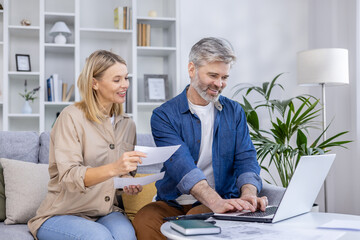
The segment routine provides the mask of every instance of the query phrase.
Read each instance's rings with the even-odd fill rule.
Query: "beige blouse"
[[[84,182],[85,173],[87,168],[96,167],[116,161],[125,151],[133,151],[136,140],[136,131],[134,122],[126,114],[115,117],[114,127],[108,118],[101,124],[88,120],[82,110],[73,105],[64,108],[54,126],[50,135],[49,158],[49,168],[50,180],[48,184],[48,192],[46,197],[38,209],[35,217],[29,220],[28,226],[35,239],[38,230],[42,224],[49,218],[55,215],[74,215],[95,221],[99,217],[104,216],[114,211],[122,211],[117,205],[116,195],[115,197],[116,190],[113,185],[113,178],[90,187],[85,187]]]

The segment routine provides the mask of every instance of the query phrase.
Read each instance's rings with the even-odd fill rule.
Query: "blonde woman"
[[[112,178],[116,176],[128,177],[141,161],[140,157],[147,157],[144,153],[133,151],[136,139],[134,122],[123,112],[122,105],[124,103],[129,83],[126,63],[122,58],[110,52],[101,50],[95,52],[90,55],[78,79],[78,86],[82,100],[64,109],[58,118],[51,132],[50,139],[49,166],[50,181],[48,185],[48,193],[38,210],[36,216],[28,222],[29,229],[35,238],[40,240],[63,239],[117,239],[136,239],[134,231],[130,222],[117,205],[116,194]],[[141,185],[124,187],[124,192],[128,194],[136,194],[142,190]]]

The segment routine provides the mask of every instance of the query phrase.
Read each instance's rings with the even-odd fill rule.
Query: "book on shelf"
[[[150,46],[151,32],[151,25],[149,24],[138,23],[137,28],[137,38],[138,46]]]
[[[74,89],[74,85],[73,83],[68,91],[67,90],[66,96],[64,101],[67,102],[69,102],[71,98],[72,94],[73,96]]]
[[[119,6],[114,9],[114,27],[117,29],[131,29],[132,25],[131,23],[132,19],[132,8],[128,6]]]
[[[212,223],[201,220],[188,219],[186,220],[174,220],[170,221],[170,227],[175,230],[183,234],[184,235],[193,235],[212,234],[217,234],[221,232],[221,228],[217,226]]]
[[[72,84],[69,90],[67,90],[68,86],[68,84],[63,82],[59,77],[58,74],[53,74],[46,80],[46,84],[47,90],[46,88],[47,96],[47,101],[50,102],[65,102],[69,101],[74,91],[74,85]]]

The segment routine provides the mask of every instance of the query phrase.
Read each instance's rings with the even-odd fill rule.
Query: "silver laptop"
[[[291,180],[282,198],[278,207],[269,205],[265,212],[260,211],[243,213],[245,212],[226,213],[222,214],[215,213],[213,217],[218,219],[227,220],[273,223],[299,215],[310,211],[316,198],[336,156],[335,154],[330,154],[326,155],[303,156],[300,160]]]

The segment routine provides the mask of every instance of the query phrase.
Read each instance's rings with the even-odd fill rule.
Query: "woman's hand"
[[[136,195],[140,192],[142,191],[143,187],[140,185],[131,185],[129,186],[125,186],[123,189],[124,193],[128,194],[129,195]]]
[[[136,151],[133,151],[129,152],[125,152],[118,160],[113,163],[113,176],[116,176],[128,174],[128,173],[137,169],[137,165],[142,163],[141,157],[146,157],[146,154],[142,152]]]

